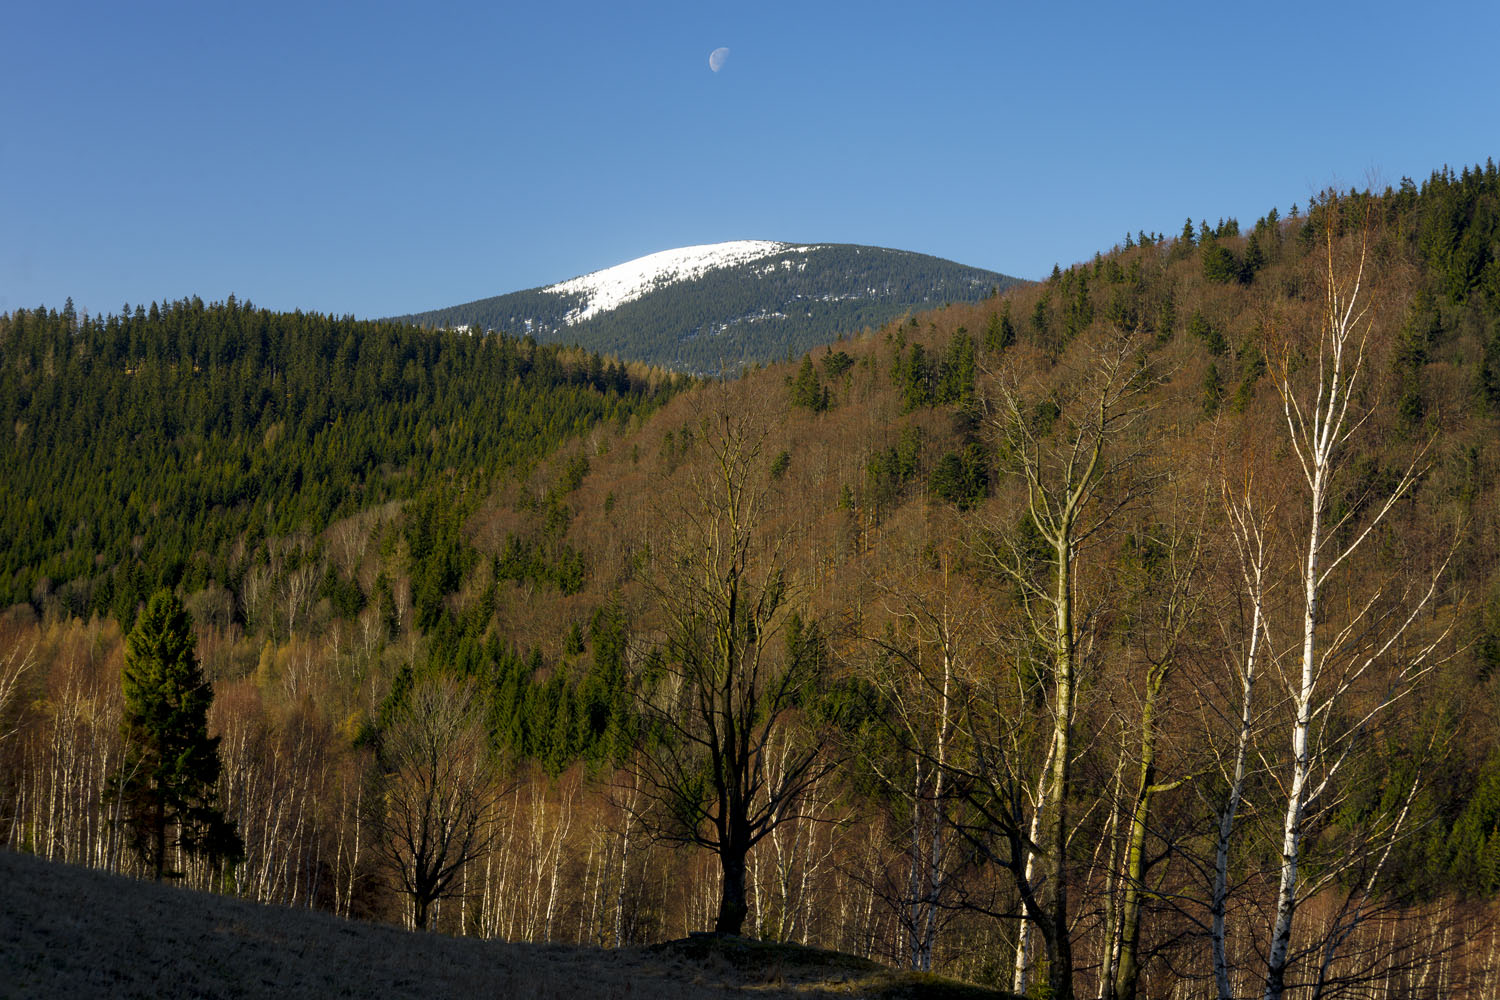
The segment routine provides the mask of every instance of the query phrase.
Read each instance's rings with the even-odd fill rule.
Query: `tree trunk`
[[[1253,718],[1253,692],[1256,674],[1258,647],[1262,623],[1260,555],[1257,551],[1252,587],[1252,623],[1245,668],[1242,677],[1242,704],[1235,749],[1234,768],[1224,808],[1221,813],[1216,847],[1215,870],[1211,904],[1214,971],[1219,1000],[1232,1000],[1233,992],[1230,980],[1227,947],[1226,913],[1228,894],[1228,867],[1231,838],[1246,779],[1246,759],[1249,748]]]
[[[748,910],[745,887],[747,849],[736,844],[725,846],[721,852],[722,885],[720,906],[715,926],[715,934],[721,936],[740,936]]]
[[[1307,553],[1304,575],[1304,604],[1303,643],[1300,685],[1296,699],[1297,712],[1292,735],[1293,769],[1283,826],[1282,858],[1275,919],[1268,958],[1264,1000],[1280,1000],[1284,992],[1293,919],[1296,907],[1303,813],[1306,805],[1307,783],[1311,764],[1309,742],[1312,720],[1311,709],[1317,674],[1316,623],[1319,592],[1319,551],[1321,543],[1321,517],[1324,501],[1323,465],[1320,461],[1314,465]]]
[[[1122,901],[1118,959],[1113,995],[1115,1000],[1136,1000],[1140,970],[1138,955],[1142,904],[1145,894],[1145,844],[1152,801],[1156,794],[1176,788],[1180,782],[1157,785],[1156,780],[1157,733],[1155,719],[1161,704],[1162,689],[1172,668],[1172,659],[1167,658],[1155,665],[1148,675],[1141,718],[1140,769],[1138,786],[1130,816]]]
[[[1138,952],[1144,876],[1144,845],[1151,799],[1156,790],[1152,785],[1154,760],[1142,764],[1141,783],[1133,806],[1129,825],[1120,919],[1119,949],[1113,994],[1114,1000],[1135,1000],[1139,977]]]
[[[163,881],[165,866],[166,834],[167,821],[165,811],[165,804],[159,791],[154,800],[152,808],[152,828],[154,880],[158,882]]]
[[[429,901],[424,897],[413,897],[413,929],[419,931],[426,931],[428,927]]]
[[[1070,788],[1070,747],[1074,700],[1074,647],[1071,566],[1071,529],[1071,524],[1058,534],[1056,548],[1056,690],[1053,771],[1049,782],[1045,864],[1050,931],[1046,936],[1049,953],[1048,981],[1051,1000],[1073,1000],[1072,963],[1066,877],[1066,858],[1068,823],[1066,794]]]
[[[1030,920],[1023,917],[1018,924],[1011,991],[1022,996],[1029,992],[1031,967],[1032,927]],[[1038,782],[1036,804],[1028,830],[1028,838],[1031,843],[1038,843],[1045,811],[1044,805],[1047,800],[1047,785],[1052,769],[1052,760],[1056,750],[1056,743],[1050,743],[1048,753],[1041,767]],[[1023,869],[1025,883],[1029,885],[1034,882],[1036,855],[1028,851]]]

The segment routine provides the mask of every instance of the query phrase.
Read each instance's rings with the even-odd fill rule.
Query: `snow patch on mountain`
[[[816,248],[769,241],[746,240],[678,248],[653,254],[543,288],[543,292],[582,296],[584,303],[568,312],[564,320],[567,325],[574,325],[643,297],[652,291],[672,284],[695,279],[713,270],[740,265],[781,253],[806,253]]]

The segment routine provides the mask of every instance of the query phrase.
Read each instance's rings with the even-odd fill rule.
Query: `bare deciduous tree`
[[[1116,807],[1125,827],[1123,862],[1115,879],[1118,890],[1107,909],[1101,995],[1108,1000],[1136,1000],[1143,964],[1140,947],[1144,907],[1153,893],[1147,879],[1155,860],[1147,857],[1147,834],[1153,830],[1152,809],[1157,798],[1182,786],[1191,775],[1164,776],[1160,774],[1162,730],[1170,705],[1170,685],[1183,660],[1189,657],[1202,603],[1199,580],[1202,551],[1204,497],[1189,489],[1175,492],[1159,523],[1142,530],[1136,548],[1144,554],[1137,564],[1133,585],[1136,620],[1130,640],[1143,664],[1137,684],[1130,685],[1134,703],[1126,708],[1126,728],[1131,731],[1136,770],[1135,788],[1128,799]],[[1128,752],[1122,745],[1121,764]]]
[[[37,643],[34,639],[29,646],[23,649],[19,642],[11,646],[0,658],[0,742],[4,742],[17,731],[15,727],[5,728],[7,721],[5,714],[8,710],[12,698],[19,686],[22,677],[35,665]]]
[[[953,840],[948,764],[958,720],[956,697],[960,676],[973,669],[981,598],[957,568],[955,548],[962,544],[955,524],[939,522],[934,533],[947,539],[932,541],[929,555],[912,551],[903,558],[904,570],[894,579],[877,582],[890,622],[886,629],[865,639],[878,655],[870,677],[884,704],[889,746],[874,747],[865,761],[906,814],[895,816],[895,831],[904,843],[906,871],[903,886],[896,892],[899,923],[906,937],[908,961],[913,969],[930,972],[940,929],[953,908],[949,900],[965,854]]]
[[[471,686],[446,678],[418,679],[380,741],[379,758],[385,776],[378,837],[380,856],[410,903],[409,920],[414,929],[428,929],[432,904],[455,894],[454,881],[468,863],[488,852],[496,827],[489,819],[504,793],[496,774],[482,713]]]
[[[780,824],[797,817],[803,795],[829,767],[829,757],[814,739],[798,739],[790,750],[779,744],[777,767],[764,766],[774,737],[790,725],[817,672],[809,657],[788,654],[785,631],[792,614],[781,539],[766,528],[770,491],[762,448],[766,432],[753,415],[727,412],[728,400],[718,400],[721,409],[703,414],[696,429],[705,460],[691,473],[652,584],[667,644],[662,672],[643,686],[640,708],[653,732],[642,755],[643,792],[662,813],[653,817],[657,833],[667,839],[701,846],[718,855],[723,880],[715,933],[739,935],[747,914],[746,859],[751,849]]]
[[[1015,881],[1023,920],[1013,988],[1024,993],[1028,982],[1027,931],[1035,928],[1046,951],[1049,995],[1062,1000],[1073,997],[1072,915],[1068,892],[1067,852],[1073,829],[1073,742],[1083,626],[1079,616],[1079,551],[1108,527],[1115,516],[1150,487],[1138,447],[1128,437],[1148,408],[1147,395],[1157,380],[1131,338],[1115,335],[1078,349],[1063,385],[1028,391],[1012,371],[1002,372],[996,380],[992,427],[1024,495],[1021,534],[1005,527],[996,535],[1002,542],[987,553],[989,564],[1014,586],[1019,623],[1009,647],[1017,664],[1032,657],[1044,665],[1030,681],[1017,669],[1011,681],[982,679],[965,694],[965,726],[972,749],[966,763],[951,765],[974,816],[959,829],[977,850],[1006,869]],[[1022,717],[1040,707],[1044,732],[1030,733]]]
[[[1248,622],[1238,619],[1222,631],[1225,664],[1232,679],[1225,701],[1237,704],[1239,713],[1231,720],[1234,735],[1227,761],[1221,762],[1226,794],[1218,809],[1214,867],[1209,906],[1215,982],[1219,1000],[1231,1000],[1233,993],[1227,943],[1227,914],[1230,891],[1230,851],[1250,766],[1258,715],[1255,699],[1256,685],[1264,658],[1263,640],[1269,646],[1266,606],[1269,586],[1268,516],[1275,509],[1262,510],[1256,498],[1251,470],[1242,478],[1232,479],[1226,474],[1221,484],[1221,500],[1236,558],[1240,619],[1248,613]],[[1206,708],[1213,717],[1223,716],[1214,693],[1208,695]]]
[[[1291,706],[1290,751],[1281,780],[1285,794],[1276,910],[1269,943],[1264,995],[1267,1000],[1279,1000],[1286,989],[1294,916],[1308,889],[1302,865],[1309,821],[1323,801],[1332,800],[1358,735],[1374,719],[1410,692],[1417,680],[1431,668],[1447,627],[1410,645],[1402,642],[1423,610],[1434,602],[1446,560],[1426,579],[1398,581],[1395,571],[1374,587],[1340,591],[1340,608],[1324,607],[1324,597],[1423,474],[1426,450],[1421,448],[1382,495],[1361,495],[1356,503],[1335,506],[1336,490],[1353,454],[1353,442],[1365,429],[1374,409],[1364,398],[1372,320],[1363,297],[1368,255],[1364,238],[1346,261],[1331,227],[1326,236],[1323,306],[1316,343],[1307,345],[1301,359],[1287,346],[1271,365],[1272,380],[1279,394],[1289,442],[1300,471],[1305,503],[1297,530],[1301,624],[1299,648],[1276,661]]]

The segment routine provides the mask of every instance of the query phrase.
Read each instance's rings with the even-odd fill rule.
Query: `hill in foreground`
[[[884,997],[922,996],[966,1000],[1004,998],[1004,994],[935,977],[894,971],[853,956],[790,945],[702,940],[611,950],[582,946],[513,944],[408,932],[301,909],[265,905],[130,879],[0,850],[0,881],[7,886],[6,904],[0,911],[0,997],[67,997],[495,997],[520,998],[651,996],[661,1000],[753,994],[764,998],[841,996]]]

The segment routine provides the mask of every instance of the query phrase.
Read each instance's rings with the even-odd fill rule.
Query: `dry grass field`
[[[0,850],[0,998],[127,998],[348,997],[649,998],[653,1000],[722,997],[784,998],[853,997],[998,1000],[1006,995],[936,977],[899,972],[850,956],[792,946],[698,939],[643,948],[604,950],[576,946],[511,944],[410,933],[395,928],[342,920],[327,914],[269,906],[136,881]]]

